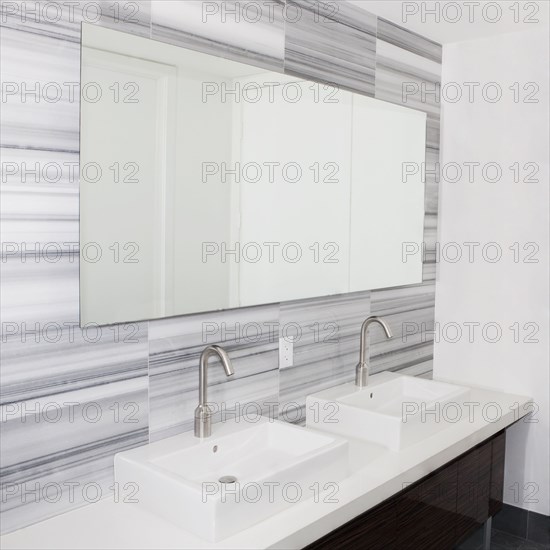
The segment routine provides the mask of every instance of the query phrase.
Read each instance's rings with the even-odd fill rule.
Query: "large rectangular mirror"
[[[405,166],[422,166],[425,153],[426,114],[357,94],[129,34],[84,24],[82,31],[81,174],[80,211],[81,263],[80,276],[81,324],[106,324],[201,312],[415,283],[422,280],[421,256],[403,257],[403,242],[422,243],[425,193],[419,170],[405,170]]]

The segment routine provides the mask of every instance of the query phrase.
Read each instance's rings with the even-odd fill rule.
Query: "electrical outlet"
[[[284,338],[279,338],[279,368],[289,367],[293,366],[293,342],[288,340]]]

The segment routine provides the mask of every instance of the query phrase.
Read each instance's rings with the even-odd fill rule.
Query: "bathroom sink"
[[[470,389],[452,384],[409,376],[381,373],[370,378],[371,382],[368,386],[360,388],[352,384],[345,384],[328,389],[306,397],[306,426],[345,436],[364,440],[383,445],[395,451],[420,441],[457,422],[465,415],[464,403],[469,399]]]
[[[121,488],[128,484],[139,489],[135,498],[140,506],[205,539],[216,541],[236,533],[298,502],[312,498],[315,489],[331,482],[337,482],[348,475],[348,463],[347,442],[331,435],[311,431],[305,428],[257,416],[257,423],[238,419],[213,425],[213,436],[203,439],[196,438],[192,433],[183,434],[115,455],[115,479]]]

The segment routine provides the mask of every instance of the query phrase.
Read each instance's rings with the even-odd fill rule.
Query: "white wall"
[[[439,342],[435,343],[434,377],[496,388],[507,392],[531,395],[539,408],[535,423],[517,423],[508,432],[505,490],[505,502],[548,515],[550,511],[549,496],[549,387],[549,302],[548,251],[549,211],[548,175],[549,128],[548,117],[548,31],[535,30],[499,35],[490,38],[445,45],[443,62],[443,83],[496,82],[502,88],[503,98],[494,104],[485,101],[477,89],[472,103],[466,99],[453,103],[442,100],[442,167],[451,162],[498,162],[502,167],[502,178],[496,183],[487,182],[478,172],[472,184],[465,173],[459,182],[441,181],[439,243],[496,242],[502,249],[502,259],[494,264],[483,258],[480,246],[476,248],[473,263],[466,257],[455,263],[440,258],[436,291],[436,318],[440,331]],[[453,322],[462,325],[466,322],[497,323],[503,328],[499,342],[491,343],[492,331],[484,338],[478,326],[471,343],[465,330],[456,343],[453,331],[444,332]],[[514,162],[539,164],[538,183],[514,183],[510,167]],[[516,243],[534,242],[538,245],[537,264],[523,261],[529,250],[520,250],[520,260],[517,264],[509,247]],[[540,88],[535,97],[539,103],[515,102],[510,87],[519,82],[522,98],[533,88],[522,90],[524,83],[535,82]],[[526,343],[531,327],[523,328],[525,323],[537,323],[537,343]],[[514,343],[514,332],[508,328],[515,323],[520,323],[520,343]]]

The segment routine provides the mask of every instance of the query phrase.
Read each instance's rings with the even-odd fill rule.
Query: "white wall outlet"
[[[289,339],[281,338],[279,340],[279,368],[289,367],[293,366],[293,342],[288,340]]]

